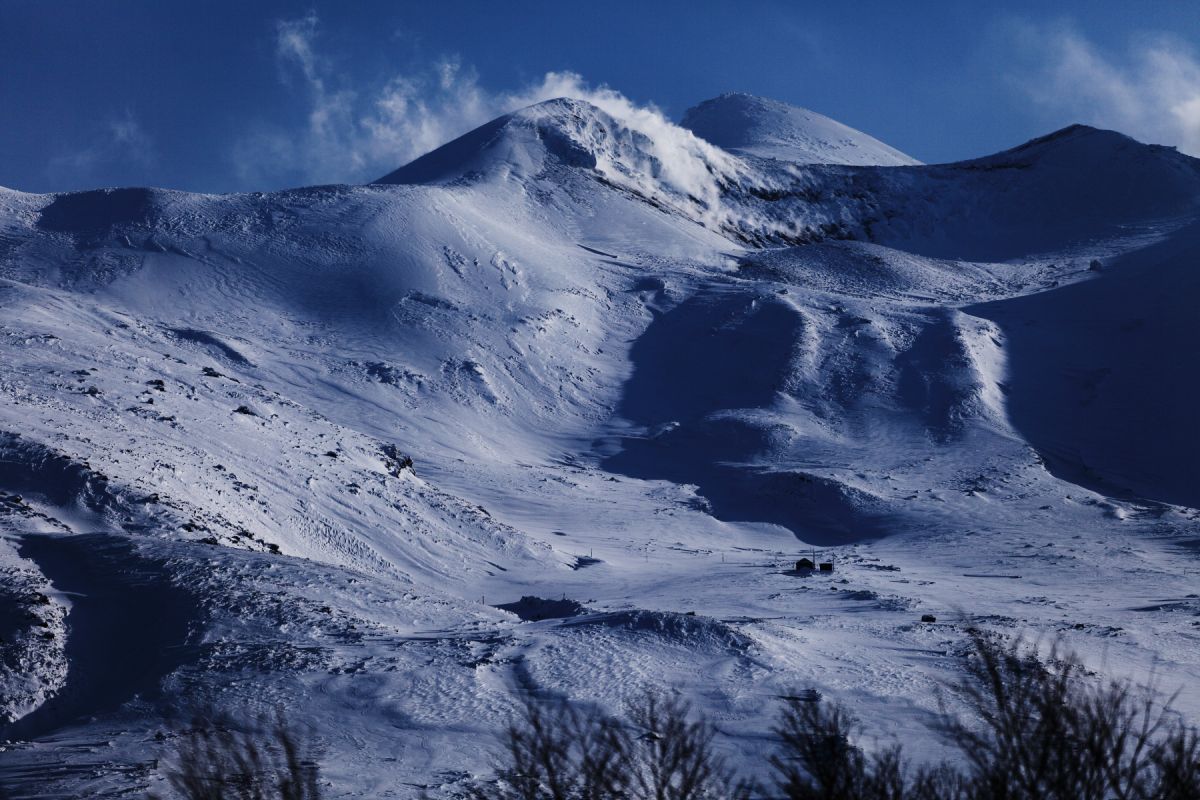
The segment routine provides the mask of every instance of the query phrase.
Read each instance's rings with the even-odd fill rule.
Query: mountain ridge
[[[172,720],[215,707],[286,713],[321,737],[323,776],[346,797],[459,795],[500,750],[496,736],[528,695],[564,697],[618,717],[631,693],[665,685],[721,720],[717,743],[735,758],[758,751],[782,696],[798,685],[853,703],[872,736],[903,736],[915,758],[940,752],[934,687],[963,680],[968,630],[1057,634],[1095,666],[1155,667],[1170,686],[1200,682],[1192,619],[1200,433],[1189,422],[1198,381],[1188,366],[1200,249],[1200,179],[1188,157],[1074,127],[975,163],[909,166],[807,164],[728,152],[645,110],[627,119],[583,101],[561,99],[503,116],[374,183],[218,196],[139,188],[45,195],[0,194],[0,662],[0,784],[36,796],[126,796],[162,786],[150,764],[170,757]],[[132,617],[127,604],[170,595],[168,624],[141,639],[173,649],[133,671],[100,640]],[[510,613],[518,597],[588,609],[571,624]],[[819,548],[834,575],[797,574],[795,560]],[[84,703],[71,690],[97,679],[106,695]],[[1180,695],[1181,712],[1200,713],[1200,699]]]

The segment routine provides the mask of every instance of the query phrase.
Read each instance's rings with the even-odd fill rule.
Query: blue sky
[[[1200,4],[1188,2],[951,2],[619,2],[343,2],[116,0],[0,0],[0,110],[0,185],[35,192],[121,185],[152,185],[211,192],[268,189],[312,183],[370,181],[434,145],[518,104],[558,92],[583,94],[606,85],[640,104],[653,103],[674,119],[697,101],[731,90],[761,94],[805,106],[857,127],[924,161],[946,161],[991,153],[1078,120],[1200,153]]]

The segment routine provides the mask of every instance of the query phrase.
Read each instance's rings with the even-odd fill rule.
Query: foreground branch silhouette
[[[960,758],[940,763],[912,765],[898,743],[869,753],[857,743],[861,728],[851,713],[837,703],[787,701],[773,730],[778,748],[766,758],[772,786],[762,788],[740,780],[713,748],[713,729],[680,701],[651,694],[633,707],[628,724],[583,714],[562,703],[529,703],[507,733],[508,755],[496,781],[475,787],[477,800],[604,800],[622,798],[677,800],[708,797],[741,798],[761,793],[797,800],[1190,800],[1200,799],[1200,734],[1150,691],[1126,682],[1095,683],[1086,676],[1078,659],[1055,645],[1043,662],[1031,644],[1018,639],[1007,646],[973,630],[967,679],[953,689],[974,712],[964,719],[944,711],[941,729],[961,752]]]
[[[1200,799],[1200,739],[1195,728],[1184,724],[1168,703],[1158,703],[1149,689],[1138,689],[1128,682],[1089,682],[1078,659],[1054,646],[1045,662],[1035,657],[1035,648],[1019,639],[1005,647],[974,631],[968,678],[955,689],[975,713],[966,719],[943,712],[943,729],[962,755],[953,762],[911,767],[897,744],[868,755],[853,743],[859,727],[847,710],[835,704],[795,703],[785,708],[776,731],[782,745],[771,761],[780,793],[793,800],[1151,800]]]
[[[599,800],[619,797],[634,800],[703,800],[707,798],[748,798],[751,786],[738,781],[725,759],[712,747],[715,731],[707,721],[694,719],[689,705],[676,697],[649,693],[631,706],[628,724],[599,714],[583,712],[562,701],[543,703],[530,699],[508,728],[506,760],[494,782],[476,784],[471,791],[475,800]]]
[[[759,763],[732,765],[714,744],[716,729],[681,698],[652,691],[632,703],[624,720],[558,700],[528,699],[503,734],[504,752],[492,778],[474,782],[466,792],[472,800],[742,800],[761,795],[798,800],[1197,800],[1200,796],[1200,734],[1150,691],[1127,682],[1097,682],[1086,675],[1079,660],[1055,645],[1044,660],[1036,657],[1036,647],[1019,639],[1004,645],[977,631],[973,632],[967,679],[951,690],[971,708],[966,718],[943,712],[941,730],[960,752],[960,758],[932,764],[911,764],[898,743],[869,752],[859,745],[860,723],[842,706],[795,694],[783,707],[773,731],[777,747]],[[184,800],[317,800],[321,795],[313,747],[281,718],[273,727],[240,733],[225,725],[199,726],[183,738],[169,780]],[[768,787],[738,776],[769,774]]]
[[[168,781],[178,797],[188,800],[318,800],[322,797],[316,748],[309,737],[279,714],[271,725],[259,721],[244,727],[237,726],[228,716],[197,717],[189,730],[182,732],[175,754],[166,771]]]

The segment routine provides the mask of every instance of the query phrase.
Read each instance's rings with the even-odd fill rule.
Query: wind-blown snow
[[[803,163],[724,151],[648,112],[555,99],[502,117],[370,184],[215,197],[135,187],[47,196],[0,189],[0,593],[0,711],[6,720],[0,782],[43,796],[104,796],[164,787],[158,765],[171,748],[171,719],[211,705],[258,713],[280,706],[319,732],[333,797],[439,794],[486,770],[507,716],[526,692],[558,693],[614,713],[643,686],[670,684],[721,720],[721,748],[756,753],[781,693],[810,686],[850,704],[879,737],[901,737],[917,756],[940,752],[935,687],[962,674],[965,627],[1061,634],[1099,670],[1128,675],[1154,664],[1164,689],[1195,685],[1200,663],[1194,644],[1196,510],[1190,350],[1200,179],[1197,160],[1093,128],[1074,127],[989,158],[942,166]],[[838,564],[833,576],[799,576],[790,566],[815,547]]]
[[[690,213],[718,223],[723,181],[736,180],[745,169],[739,161],[666,120],[656,110],[635,108],[619,94],[601,94],[602,107],[586,101],[563,98],[540,103],[502,117],[380,179],[382,183],[443,181],[475,172],[490,177],[514,175],[529,178],[540,176],[551,162],[573,167],[585,166],[610,182],[658,202],[686,208]]]

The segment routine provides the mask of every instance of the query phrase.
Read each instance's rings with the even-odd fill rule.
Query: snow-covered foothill
[[[527,693],[561,695],[613,714],[645,686],[672,686],[719,722],[720,748],[756,754],[784,693],[809,687],[849,705],[881,744],[900,738],[916,758],[943,753],[937,688],[962,677],[967,627],[1061,637],[1100,674],[1154,676],[1169,691],[1200,679],[1195,641],[1197,531],[1190,350],[1200,179],[1197,160],[1112,133],[1077,126],[982,160],[926,167],[835,123],[766,101],[730,95],[702,105],[709,122],[686,129],[626,105],[557,99],[506,115],[370,184],[223,196],[134,187],[44,196],[0,189],[0,593],[17,605],[0,615],[0,784],[37,796],[112,796],[166,788],[161,770],[188,715],[214,707],[252,715],[282,710],[317,733],[333,798],[452,793],[490,768],[508,717]],[[794,562],[815,552],[835,563],[833,574],[796,573]],[[1183,692],[1180,710],[1200,713],[1200,697]]]

